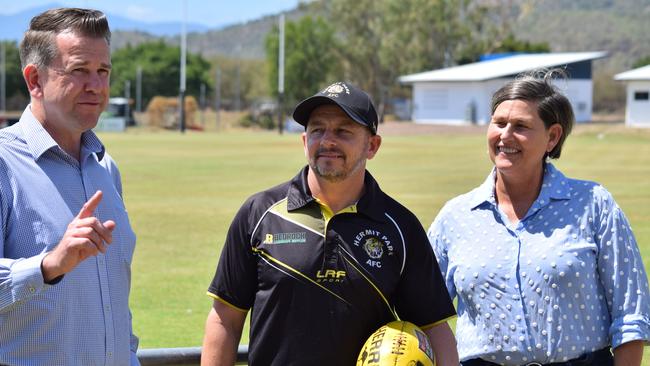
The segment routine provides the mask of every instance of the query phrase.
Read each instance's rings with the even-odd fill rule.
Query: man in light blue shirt
[[[138,339],[133,335],[128,300],[130,288],[130,266],[136,241],[123,202],[120,176],[116,165],[92,130],[109,97],[110,55],[110,30],[105,16],[100,11],[64,8],[47,11],[33,18],[21,44],[21,62],[31,101],[17,124],[0,131],[0,272],[0,364],[13,365],[138,365],[136,354]]]

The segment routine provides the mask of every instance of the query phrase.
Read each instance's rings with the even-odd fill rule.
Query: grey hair
[[[554,148],[549,152],[547,156],[552,159],[556,159],[560,157],[564,142],[570,133],[575,122],[575,118],[572,106],[567,97],[553,84],[553,80],[558,79],[568,79],[567,71],[557,68],[552,69],[540,69],[518,75],[515,80],[508,82],[493,94],[491,102],[491,109],[492,115],[501,103],[508,100],[523,100],[535,103],[537,107],[537,112],[547,129],[557,122],[562,128],[562,133],[558,142]]]
[[[32,18],[29,29],[25,33],[20,45],[20,53],[21,65],[23,69],[30,64],[35,64],[38,68],[48,66],[57,55],[57,49],[55,39],[56,35],[66,32],[71,32],[78,35],[95,38],[104,38],[110,46],[111,33],[105,14],[98,10],[74,8],[59,8],[46,11]]]

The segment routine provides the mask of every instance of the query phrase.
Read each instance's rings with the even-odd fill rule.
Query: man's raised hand
[[[94,256],[100,253],[105,253],[108,244],[112,243],[112,232],[116,225],[114,221],[109,220],[102,223],[93,215],[102,198],[102,191],[97,191],[84,205],[76,217],[72,220],[58,245],[49,253],[44,258],[41,265],[44,281],[49,282],[58,277],[73,270],[78,264],[90,256]]]

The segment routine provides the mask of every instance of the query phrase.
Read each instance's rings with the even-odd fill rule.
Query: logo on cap
[[[344,92],[349,95],[350,93],[349,89],[345,83],[341,82],[337,82],[332,84],[323,90],[321,93],[331,98],[338,98],[340,94]]]

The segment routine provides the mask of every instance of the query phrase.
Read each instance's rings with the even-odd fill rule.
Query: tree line
[[[525,8],[513,5],[509,1],[489,2],[465,0],[330,0],[300,4],[308,15],[285,24],[285,112],[289,112],[295,104],[333,81],[346,80],[354,83],[371,93],[381,115],[385,113],[393,97],[408,97],[409,90],[400,86],[396,81],[398,76],[477,61],[482,54],[505,52],[550,52],[548,43],[531,43],[518,39],[511,26]],[[268,34],[265,42],[266,60],[256,60],[221,57],[207,58],[197,53],[188,53],[186,75],[187,85],[186,94],[195,96],[199,100],[200,92],[204,89],[208,105],[213,105],[217,86],[223,108],[245,108],[260,99],[277,97],[279,29],[275,26]],[[130,96],[135,98],[136,76],[141,69],[143,107],[156,95],[177,96],[179,89],[180,67],[179,63],[180,47],[160,40],[116,49],[112,55],[111,96],[125,96],[126,80],[130,81]],[[21,76],[17,44],[5,41],[7,101],[8,109],[22,110],[28,101],[28,95]],[[649,60],[639,60],[637,65],[650,62]]]
[[[330,81],[345,79],[354,83],[371,93],[382,117],[393,96],[405,96],[408,92],[397,83],[397,78],[402,75],[478,61],[481,54],[505,52],[548,52],[551,48],[545,43],[534,44],[516,39],[509,24],[512,15],[503,2],[479,2],[467,0],[332,0],[312,3],[316,17],[307,16],[295,22],[287,22],[285,32],[286,56],[285,89],[289,106],[310,95]],[[278,27],[268,35],[266,46],[272,92],[277,89],[277,72],[273,72],[273,65],[277,65]]]

